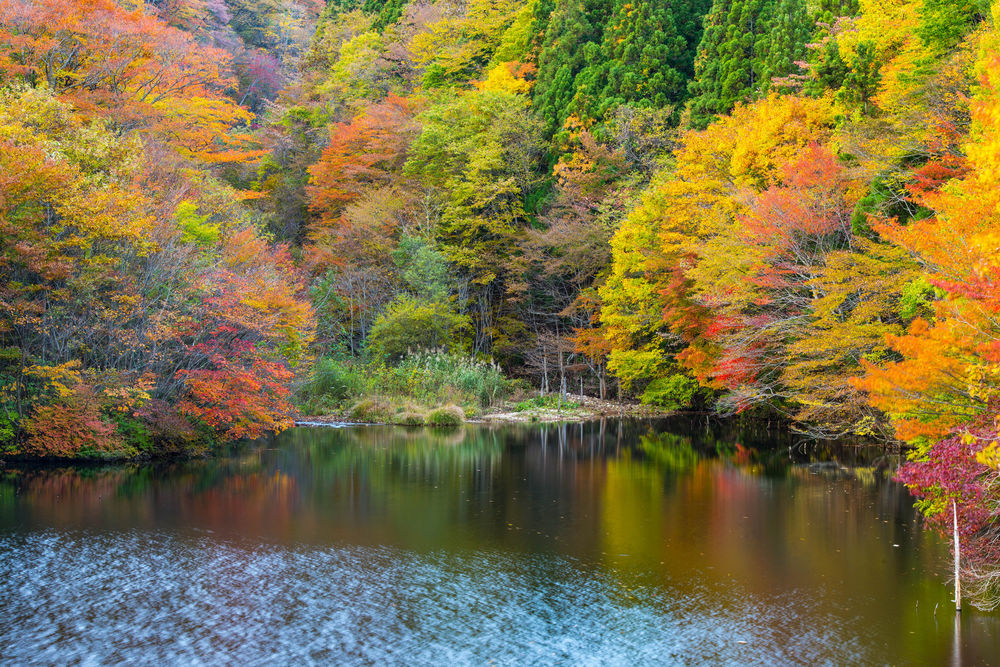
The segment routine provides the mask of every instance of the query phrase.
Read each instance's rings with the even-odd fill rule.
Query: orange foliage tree
[[[782,372],[788,361],[787,344],[806,335],[812,305],[821,297],[815,282],[830,252],[849,247],[852,239],[850,220],[856,198],[851,181],[833,154],[827,149],[813,143],[780,170],[780,183],[751,198],[748,213],[742,216],[735,240],[742,249],[738,279],[716,287],[710,286],[701,292],[701,301],[713,312],[713,321],[703,333],[718,354],[706,375],[717,385],[731,390],[727,400],[737,410],[754,404],[786,397],[787,392],[782,383]]]
[[[245,160],[262,154],[250,150],[251,136],[244,130],[233,130],[249,122],[253,116],[225,96],[235,85],[227,52],[199,44],[191,35],[164,23],[141,3],[131,9],[113,0],[8,0],[0,5],[0,77],[24,80],[31,85],[45,87],[78,108],[106,120],[117,131],[141,130],[151,132],[188,156],[214,162]]]
[[[974,127],[971,141],[967,144],[968,165],[955,165],[952,158],[930,170],[910,188],[912,197],[935,215],[901,224],[892,220],[878,220],[873,225],[878,232],[919,258],[926,271],[926,278],[944,294],[935,305],[933,319],[917,318],[906,334],[893,337],[890,342],[904,359],[881,367],[870,364],[866,375],[858,384],[870,393],[872,402],[890,415],[900,439],[934,441],[989,409],[997,395],[1000,376],[1000,262],[997,251],[1000,246],[1000,193],[995,186],[1000,175],[1000,72],[1000,52],[993,36],[980,59],[981,84],[971,107]],[[949,175],[960,176],[936,188]]]
[[[289,402],[292,368],[305,357],[314,329],[312,308],[299,296],[303,286],[286,247],[273,248],[251,229],[242,229],[223,240],[219,265],[214,272],[204,275],[199,289],[202,293],[197,307],[179,323],[175,335],[185,351],[185,367],[177,373],[184,385],[180,407],[182,411],[220,432],[228,439],[251,438],[291,426],[295,410]]]
[[[412,122],[416,107],[416,101],[391,94],[384,100],[371,105],[349,122],[334,124],[330,129],[330,141],[324,149],[320,159],[310,170],[312,178],[309,191],[313,208],[328,220],[342,209],[344,205],[357,198],[368,187],[386,184],[402,166],[406,151],[415,129]]]
[[[918,446],[898,476],[918,499],[920,508],[938,527],[949,527],[954,516],[963,559],[961,577],[971,584],[973,600],[989,609],[1000,603],[996,583],[1000,578],[1000,514],[997,510],[1000,493],[1000,223],[1000,95],[1000,40],[995,29],[984,34],[977,70],[979,85],[971,104],[973,128],[966,146],[967,166],[950,159],[926,170],[910,189],[911,197],[934,214],[902,224],[893,220],[876,220],[874,229],[918,258],[925,270],[925,279],[938,290],[931,316],[915,318],[907,332],[887,339],[901,359],[884,365],[867,364],[867,372],[856,384],[868,392],[871,402],[888,414],[898,437]],[[1000,6],[993,5],[994,25],[1000,24]]]

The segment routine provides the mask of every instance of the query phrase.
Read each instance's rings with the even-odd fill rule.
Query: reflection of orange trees
[[[209,525],[226,526],[238,521],[240,532],[259,533],[274,531],[277,526],[285,526],[294,519],[299,492],[296,478],[278,471],[268,471],[246,474],[228,475],[218,484],[212,486],[200,493],[182,496],[181,504],[188,511]]]
[[[104,496],[112,496],[116,491],[120,483],[128,476],[135,473],[133,468],[125,468],[101,471],[88,471],[85,475],[80,469],[48,469],[23,472],[12,470],[12,478],[19,479],[22,498],[52,501],[58,498],[69,501],[76,501],[93,506],[89,499],[96,500]]]
[[[715,452],[719,459],[737,467],[748,466],[754,463],[758,456],[757,450],[751,447],[747,447],[737,442],[731,442],[727,440],[720,440],[715,443]]]
[[[123,516],[154,521],[161,514],[172,515],[180,508],[195,526],[211,525],[227,530],[236,523],[241,531],[263,533],[294,520],[299,491],[296,477],[277,471],[258,471],[220,475],[215,463],[158,470],[147,466],[118,466],[108,469],[76,468],[11,471],[1,483],[13,485],[18,491],[18,503],[28,508],[32,514],[54,525],[113,519]]]
[[[17,489],[17,503],[29,509],[32,515],[43,518],[49,524],[58,526],[67,523],[75,523],[96,518],[107,512],[108,503],[114,502],[123,488],[131,485],[142,484],[140,468],[117,466],[111,469],[48,468],[44,469],[9,469],[0,480],[0,486],[9,486]],[[12,495],[0,493],[0,498],[14,499]]]
[[[768,598],[778,592],[814,582],[818,574],[855,577],[866,591],[889,596],[899,580],[882,577],[871,564],[884,561],[893,543],[908,543],[914,538],[909,524],[896,523],[892,517],[906,516],[909,503],[904,492],[870,467],[858,469],[834,464],[827,470],[806,465],[790,467],[781,477],[760,474],[764,468],[761,464],[736,465],[731,461],[703,457],[682,475],[665,475],[672,481],[667,485],[654,460],[618,459],[603,466],[599,532],[594,537],[608,564],[615,567],[642,560],[667,573],[695,573],[709,587],[730,588],[736,580],[750,592]],[[820,598],[829,598],[837,604],[850,604],[850,595],[839,585],[815,591]],[[933,548],[919,551],[929,568],[937,554]],[[900,559],[915,558],[913,551],[898,551],[893,554]]]

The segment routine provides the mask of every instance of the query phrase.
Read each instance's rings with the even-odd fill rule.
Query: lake
[[[805,664],[1000,665],[1000,615],[970,611],[957,622],[950,596],[948,543],[922,528],[905,489],[890,480],[900,457],[876,449],[799,443],[791,436],[690,421],[607,422],[565,425],[475,426],[447,432],[375,426],[299,428],[204,459],[143,465],[45,467],[10,462],[0,475],[0,661],[6,664],[102,663],[508,665]]]

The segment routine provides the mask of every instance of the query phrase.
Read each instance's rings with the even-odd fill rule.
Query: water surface
[[[392,427],[300,428],[212,459],[160,465],[58,468],[10,464],[0,475],[0,659],[12,664],[94,662],[240,664],[594,664],[1000,664],[1000,616],[969,612],[956,624],[947,584],[948,547],[920,527],[905,490],[887,478],[897,458],[871,449],[802,446],[773,434],[727,433],[700,424],[595,422],[583,425],[532,427],[470,426],[450,433]]]

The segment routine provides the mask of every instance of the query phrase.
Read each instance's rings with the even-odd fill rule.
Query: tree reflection
[[[593,568],[621,591],[626,602],[639,587],[653,586],[689,600],[694,614],[749,597],[773,602],[777,610],[801,590],[809,590],[810,604],[820,609],[849,607],[861,599],[898,621],[884,629],[913,644],[915,657],[925,649],[924,617],[911,612],[947,599],[947,590],[932,575],[942,550],[931,535],[919,531],[906,490],[886,476],[899,460],[880,452],[843,444],[802,444],[783,436],[711,423],[597,421],[588,423],[526,426],[469,426],[449,431],[395,427],[299,428],[272,439],[243,444],[218,457],[161,464],[50,468],[17,465],[0,472],[0,526],[21,530],[166,531],[186,539],[233,540],[257,545],[364,545],[432,554],[466,554],[477,560],[498,552],[532,560],[549,555]],[[541,567],[537,589],[573,584],[559,568]],[[816,619],[807,615],[782,620],[789,633]]]

